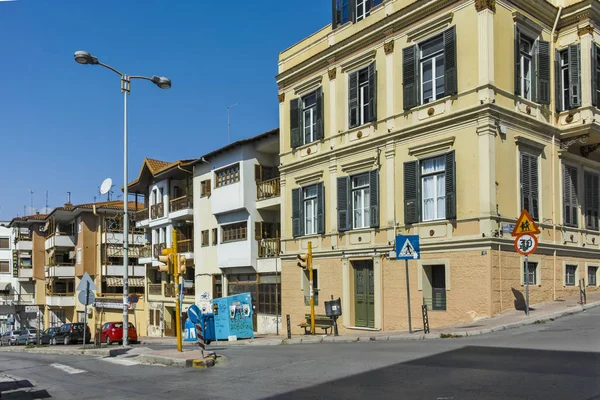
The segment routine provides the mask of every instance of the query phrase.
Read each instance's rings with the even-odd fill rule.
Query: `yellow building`
[[[600,158],[597,150],[599,139],[598,86],[599,1],[479,0],[475,1],[333,0],[333,23],[280,53],[278,69],[280,120],[282,262],[282,315],[290,314],[294,330],[306,318],[309,288],[306,272],[296,266],[295,255],[306,251],[309,241],[313,248],[318,313],[324,314],[323,302],[333,296],[342,298],[341,332],[351,329],[399,330],[408,328],[404,263],[393,259],[395,235],[411,234],[420,235],[421,260],[409,262],[413,325],[420,328],[421,304],[428,304],[430,325],[434,327],[470,321],[524,306],[524,280],[529,280],[531,304],[578,294],[579,279],[583,279],[588,291],[598,291],[600,244],[598,227]],[[525,277],[524,258],[515,251],[510,231],[522,209],[528,209],[540,226],[539,247],[529,259],[530,273]]]

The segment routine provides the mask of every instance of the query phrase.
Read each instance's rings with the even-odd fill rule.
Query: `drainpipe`
[[[554,247],[553,254],[553,300],[556,300],[556,261],[557,256],[556,245],[556,185],[555,162],[556,152],[555,148],[556,140],[556,133],[553,133],[552,138],[551,156],[552,186],[552,207],[553,243]],[[552,45],[551,56],[555,55],[556,39],[555,35],[558,22],[560,18],[563,7],[559,6],[556,18],[553,27],[551,35],[551,41]],[[556,121],[556,107],[552,107],[552,121]],[[554,95],[555,91],[551,90],[550,92],[552,97]],[[555,97],[554,102],[559,101]]]

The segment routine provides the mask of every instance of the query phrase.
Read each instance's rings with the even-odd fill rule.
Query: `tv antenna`
[[[103,195],[108,195],[108,201],[110,201],[110,196],[112,192],[113,183],[111,178],[106,178],[102,183],[100,187],[100,194]]]
[[[33,215],[35,213],[34,208],[33,198],[34,190],[33,191],[30,187],[28,190],[30,193],[30,214]]]

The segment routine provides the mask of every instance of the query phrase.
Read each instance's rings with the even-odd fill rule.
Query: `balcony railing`
[[[178,240],[177,245],[177,249],[178,253],[184,253],[193,252],[194,246],[193,239],[186,239],[184,240]]]
[[[140,253],[139,257],[142,258],[151,258],[152,256],[152,246],[145,246],[140,249]]]
[[[160,244],[155,244],[153,245],[154,251],[153,251],[155,259],[156,258],[158,258],[158,256],[162,255],[162,250],[166,248],[166,244],[164,243],[158,243]]]
[[[186,195],[181,197],[170,200],[170,212],[173,212],[178,211],[184,209],[188,209],[193,207],[193,200],[192,196]]]
[[[432,297],[428,298],[423,297],[423,304],[428,306],[428,310],[446,310],[446,290],[442,288],[432,288]]]
[[[162,202],[151,206],[151,218],[154,219],[160,218],[164,216],[164,205]]]
[[[280,241],[279,237],[274,239],[264,239],[258,240],[258,258],[269,258],[278,257],[280,253]]]
[[[271,179],[257,182],[257,199],[260,200],[280,196],[280,177],[278,177]]]
[[[177,286],[174,284],[165,284],[164,288],[165,290],[164,296],[167,297],[176,297],[177,291]]]
[[[134,213],[135,221],[142,221],[148,219],[149,219],[149,210],[148,208],[144,208],[144,209],[139,210]]]
[[[31,304],[35,304],[35,296],[32,294],[18,294],[14,294],[4,295],[0,295],[0,305],[12,305]]]
[[[155,295],[159,296],[162,295],[162,284],[160,283],[156,284],[149,284],[148,287],[148,291],[149,295]]]

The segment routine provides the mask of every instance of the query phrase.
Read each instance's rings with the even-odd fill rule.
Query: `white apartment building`
[[[279,152],[279,130],[275,129],[251,138],[241,140],[207,154],[194,162],[193,186],[194,190],[195,272],[196,304],[210,312],[210,303],[212,299],[235,294],[251,292],[254,311],[254,330],[258,333],[278,333],[281,323],[279,236],[280,207]]]

